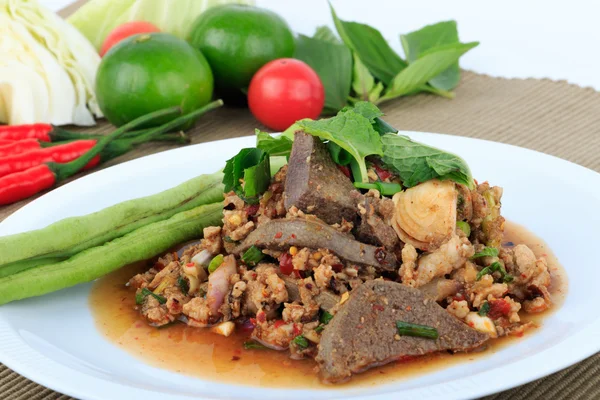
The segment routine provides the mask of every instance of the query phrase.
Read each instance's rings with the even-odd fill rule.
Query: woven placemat
[[[430,95],[421,95],[397,100],[383,106],[387,121],[397,129],[445,133],[487,139],[526,147],[563,158],[600,172],[600,93],[565,83],[546,80],[529,80],[494,78],[466,71],[453,101]],[[521,399],[587,399],[600,398],[600,353],[572,367],[541,380],[486,398],[490,400]],[[202,119],[190,134],[193,143],[198,143],[253,134],[254,128],[260,127],[246,109],[223,108]],[[70,399],[36,384],[0,365],[0,398],[10,400]],[[104,167],[142,156],[166,150],[173,146],[149,143],[124,156],[107,163]],[[30,201],[31,200],[0,208],[0,221]],[[111,128],[105,124],[94,131],[107,131]]]

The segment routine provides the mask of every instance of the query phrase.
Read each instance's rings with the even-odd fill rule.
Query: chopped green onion
[[[491,274],[495,272],[500,272],[503,281],[507,283],[512,281],[514,278],[512,275],[508,274],[503,265],[499,262],[494,262],[489,266],[482,269],[476,276],[476,280],[480,280],[483,276],[487,274]]]
[[[472,260],[483,257],[498,257],[499,253],[499,249],[492,247],[486,247],[481,251],[476,253],[471,257],[471,261]]]
[[[469,224],[465,221],[457,221],[456,225],[457,225],[458,228],[464,232],[467,237],[469,237],[471,233],[471,228]]]
[[[264,258],[264,253],[258,248],[254,246],[252,246],[247,250],[246,250],[242,256],[242,261],[246,264],[250,266],[254,266]]]
[[[166,299],[165,297],[156,294],[146,288],[143,288],[139,294],[136,294],[136,304],[142,304],[143,300],[149,295],[150,295],[156,299],[160,304],[165,304],[167,300]]]
[[[424,325],[414,324],[401,321],[397,321],[396,324],[397,330],[399,335],[404,336],[409,336],[425,338],[434,340],[440,337],[436,328]]]
[[[298,335],[293,339],[293,343],[298,347],[301,349],[305,349],[308,348],[309,344],[307,339],[303,336],[302,335]]]
[[[209,274],[210,273],[212,273],[223,263],[224,257],[222,254],[219,254],[212,259],[208,267]]]
[[[325,328],[325,325],[321,324],[315,328],[315,332],[317,333],[321,333]]]
[[[368,190],[371,189],[375,189],[379,191],[383,195],[387,196],[391,196],[401,191],[402,189],[402,185],[395,183],[390,183],[377,181],[372,183],[354,182],[354,185],[356,188]]]
[[[248,350],[253,349],[266,349],[267,347],[259,343],[251,341],[246,341],[248,342],[244,342],[243,347],[244,345],[244,349]]]
[[[177,284],[183,294],[187,296],[189,291],[189,284],[187,280],[182,276],[179,276],[178,281],[177,279]]]
[[[485,316],[489,313],[490,309],[490,305],[486,300],[481,306],[478,312],[479,315],[481,316]]]
[[[326,311],[322,311],[320,318],[320,322],[323,324],[327,325],[330,322],[333,317],[333,315]]]

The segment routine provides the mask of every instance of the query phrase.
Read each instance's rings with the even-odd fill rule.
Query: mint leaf
[[[289,158],[291,151],[293,143],[293,139],[291,139],[287,136],[284,135],[272,136],[268,133],[256,129],[255,131],[257,136],[257,143],[256,147],[268,153],[271,157],[278,156],[284,156]]]
[[[496,257],[499,255],[499,251],[497,248],[491,247],[485,247],[482,251],[475,253],[471,258],[471,260],[483,257]]]
[[[399,135],[386,134],[381,137],[383,145],[383,155],[382,160],[384,164],[398,174],[405,187],[411,187],[431,179],[451,180],[460,184],[464,184],[469,187],[473,187],[473,180],[470,169],[464,160],[458,156],[414,141],[407,137]]]
[[[360,173],[359,176],[355,176],[355,180],[359,181],[368,182],[366,162],[365,157],[372,155],[383,155],[381,137],[374,129],[370,120],[362,115],[351,109],[339,113],[334,117],[317,121],[307,120],[298,121],[297,124],[307,133],[335,143],[350,154],[356,162]]]
[[[423,53],[439,46],[459,43],[458,31],[456,21],[445,21],[426,26],[416,31],[400,36],[401,41],[407,60],[409,64],[415,62]],[[444,90],[451,90],[455,88],[459,82],[460,78],[460,71],[458,61],[428,81],[433,88]]]
[[[258,202],[258,196],[268,189],[270,182],[270,161],[268,153],[259,148],[246,148],[241,150],[237,155],[227,161],[224,170],[223,184],[225,193],[233,190],[244,200],[251,204]]]
[[[342,44],[341,40],[337,37],[333,31],[327,26],[319,26],[316,30],[314,36],[313,34],[313,38],[331,43],[338,44]]]
[[[378,30],[368,25],[352,22],[343,21],[338,18],[333,7],[330,6],[332,16],[338,33],[343,41],[358,57],[374,77],[383,82],[386,86],[390,84],[396,75],[405,68],[407,64],[389,45]]]
[[[350,93],[352,80],[352,56],[350,51],[345,45],[308,37],[303,35],[299,35],[296,41],[296,47],[294,57],[306,63],[315,70],[322,82],[325,90],[325,104],[324,109],[326,113],[335,113],[346,105],[348,97]]]
[[[328,149],[333,160],[337,164],[343,166],[347,166],[353,160],[353,156],[335,143],[330,141],[327,144]]]
[[[437,47],[425,52],[416,60],[394,77],[393,81],[381,100],[386,100],[408,94],[418,90],[430,80],[445,70],[458,61],[461,56],[471,49],[477,46],[479,42],[473,42],[464,44],[460,43],[441,46]]]

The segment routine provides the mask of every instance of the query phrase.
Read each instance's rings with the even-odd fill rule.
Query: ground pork
[[[426,254],[420,257],[417,264],[416,276],[414,286],[418,287],[430,282],[433,278],[445,275],[450,273],[454,270],[461,268],[465,263],[474,253],[473,247],[466,238],[460,238],[455,235],[450,240],[431,253]]]
[[[221,232],[222,228],[217,226],[213,226],[204,228],[203,233],[203,238],[201,242],[201,247],[206,250],[215,255],[221,252],[222,244],[221,236]]]
[[[415,247],[409,244],[405,244],[401,252],[402,260],[402,264],[399,270],[399,275],[401,280],[403,284],[414,287],[416,284],[414,277],[415,272],[416,268],[416,263],[418,256]]]
[[[456,317],[462,320],[469,314],[470,310],[468,302],[465,300],[457,301],[455,300],[450,303],[446,309],[447,311]]]
[[[288,299],[288,293],[284,282],[277,274],[277,270],[275,266],[271,264],[261,264],[255,269],[244,274],[243,278],[246,282],[246,287],[244,301],[246,308],[246,314],[255,314],[259,310],[263,310],[271,316],[273,315],[272,311],[276,311],[280,304],[285,303]]]

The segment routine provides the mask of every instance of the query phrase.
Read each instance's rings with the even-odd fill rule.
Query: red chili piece
[[[276,239],[280,239],[283,235],[283,233],[281,232],[277,232],[274,237]]]
[[[50,142],[51,140],[49,133],[54,129],[50,124],[31,124],[29,125],[7,126],[0,126],[0,139],[11,140],[22,140],[31,138],[46,142]]]
[[[293,271],[292,256],[288,253],[287,252],[280,255],[279,259],[280,269],[282,273],[286,275],[290,275]]]
[[[0,178],[0,205],[6,205],[29,197],[41,191],[52,187],[56,180],[56,175],[47,164],[42,164],[22,172],[13,174]]]
[[[510,312],[511,308],[510,304],[506,300],[502,299],[494,300],[489,302],[490,306],[490,311],[489,309],[488,315],[490,318],[495,319],[508,316]]]
[[[334,271],[339,273],[340,272],[343,270],[344,265],[340,263],[337,263],[332,265],[332,268]]]
[[[40,149],[41,145],[39,141],[35,139],[24,139],[26,140],[14,141],[10,141],[5,144],[0,139],[0,157],[3,157],[15,154],[27,152],[34,150]]]
[[[286,323],[282,320],[276,320],[274,324],[274,328],[276,329],[280,327]]]
[[[258,211],[260,207],[260,205],[258,204],[254,204],[252,205],[248,205],[245,210],[247,216],[250,217],[254,216]]]
[[[344,174],[347,177],[351,179],[351,173],[350,169],[346,166],[338,165],[338,167]]]
[[[17,141],[12,140],[0,139],[0,146],[2,146],[12,144],[16,142]]]
[[[374,167],[379,178],[383,181],[384,181],[389,178],[392,177],[392,174],[388,171],[375,164]]]

